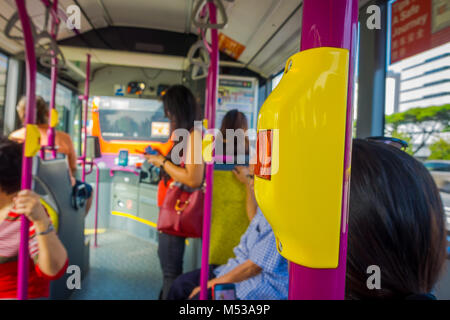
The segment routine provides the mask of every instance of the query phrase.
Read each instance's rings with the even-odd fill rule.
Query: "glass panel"
[[[448,33],[450,29],[449,21],[450,7],[445,6],[445,0],[414,2],[402,0],[390,3],[390,31],[387,52],[391,64],[387,67],[385,111],[385,135],[399,138],[409,142],[407,152],[421,160],[450,160],[450,45]],[[427,28],[421,25],[413,24],[421,20],[422,16],[431,18],[426,22],[431,25]]]
[[[56,129],[67,132],[68,130],[69,113],[72,107],[72,101],[75,95],[74,91],[60,84],[57,84],[56,91],[56,97],[55,99],[56,109],[58,112],[58,119],[59,121]],[[38,73],[36,79],[36,94],[40,96],[48,103],[49,103],[51,96],[51,80],[44,75]]]

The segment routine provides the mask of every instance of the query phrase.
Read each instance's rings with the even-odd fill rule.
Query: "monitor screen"
[[[103,139],[108,141],[115,140],[150,141],[167,141],[170,133],[170,126],[168,121],[165,117],[163,107],[161,102],[157,100],[145,99],[135,99],[111,97],[102,97],[98,109],[101,134]]]
[[[151,133],[152,137],[168,137],[170,133],[170,126],[168,122],[157,122],[153,121],[151,127]]]

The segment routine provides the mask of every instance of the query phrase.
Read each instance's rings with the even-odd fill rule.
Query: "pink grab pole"
[[[310,268],[289,262],[289,300],[341,300],[345,298],[346,260],[347,256],[348,218],[348,202],[350,177],[349,172],[351,158],[352,120],[352,113],[354,70],[358,17],[358,0],[304,0],[302,25],[301,50],[305,50],[320,47],[332,47],[348,49],[350,54],[347,100],[346,138],[345,143],[344,168],[341,219],[341,228],[339,248],[339,260],[337,269],[318,269]]]
[[[95,218],[94,229],[95,231],[94,236],[94,247],[97,248],[98,246],[97,242],[98,224],[98,204],[99,184],[99,168],[95,162],[92,162],[92,167],[93,165],[96,169],[96,181],[95,200]]]
[[[82,182],[85,182],[86,174],[86,146],[87,136],[88,114],[88,102],[89,98],[90,78],[90,58],[91,58],[90,54],[87,54],[86,69],[86,77],[84,93],[86,93],[82,96],[80,96],[80,99],[83,100],[83,104],[84,116],[83,122],[84,126],[83,130],[84,134],[83,143],[83,152],[81,160],[82,160],[82,179],[81,177]]]
[[[33,37],[29,17],[26,9],[25,0],[15,0],[22,27],[24,37],[26,62],[26,91],[27,101],[26,105],[25,128],[29,124],[35,123],[35,104],[36,100],[35,96],[36,78],[36,60]],[[20,300],[26,300],[28,296],[28,281],[29,251],[28,245],[29,237],[29,221],[23,214],[21,217],[21,227],[20,242],[18,262],[18,279],[17,298]],[[32,157],[26,157],[24,147],[22,162],[22,166],[21,189],[31,189],[32,181]]]
[[[51,70],[51,95],[49,109],[49,127],[47,131],[48,140],[47,144],[51,151],[53,159],[56,159],[57,154],[55,146],[55,128],[52,127],[52,110],[56,109],[55,102],[56,97],[57,75],[57,69],[58,59],[55,52],[53,52],[54,55],[51,60],[52,65]],[[51,34],[52,38],[56,40],[56,28],[59,23],[59,19],[54,14],[53,19],[52,30]],[[58,0],[54,0],[52,9],[56,12],[58,7]]]
[[[212,195],[213,176],[214,164],[212,162],[206,164],[206,186],[204,204],[203,231],[202,232],[202,256],[200,282],[200,300],[208,300],[208,290],[207,286],[209,275],[209,251],[210,237],[211,217]],[[215,29],[211,29],[211,51],[210,55],[211,59],[211,63],[208,74],[207,85],[207,97],[205,113],[206,117],[208,120],[208,129],[214,129],[215,125],[215,113],[217,97],[217,87],[219,66],[218,37],[218,31]],[[210,24],[217,24],[216,9],[214,2],[208,2],[209,10]]]

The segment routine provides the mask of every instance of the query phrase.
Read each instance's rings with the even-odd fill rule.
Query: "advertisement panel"
[[[446,43],[450,41],[450,1],[446,0],[399,0],[392,4],[391,31],[391,63],[394,63],[430,49]]]

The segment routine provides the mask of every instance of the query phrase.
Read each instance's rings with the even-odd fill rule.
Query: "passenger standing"
[[[194,97],[189,89],[181,85],[174,85],[168,89],[166,93],[163,97],[163,101],[165,116],[170,120],[171,130],[171,136],[175,143],[171,151],[167,156],[160,155],[146,155],[147,160],[154,165],[161,168],[161,180],[158,186],[158,206],[161,207],[167,190],[172,181],[179,182],[191,188],[197,188],[201,186],[204,178],[204,164],[201,158],[202,134],[201,130],[194,129],[194,121],[200,120],[200,114]],[[173,282],[179,275],[183,273],[183,258],[185,247],[185,238],[160,232],[159,235],[158,254],[163,275],[163,284],[160,296],[160,299],[165,300]],[[188,141],[185,141],[177,135],[177,129],[183,129],[189,131]],[[186,155],[180,150],[179,145],[180,143],[185,145]],[[177,160],[178,155],[182,160],[181,164]],[[198,164],[193,160],[197,160]]]

